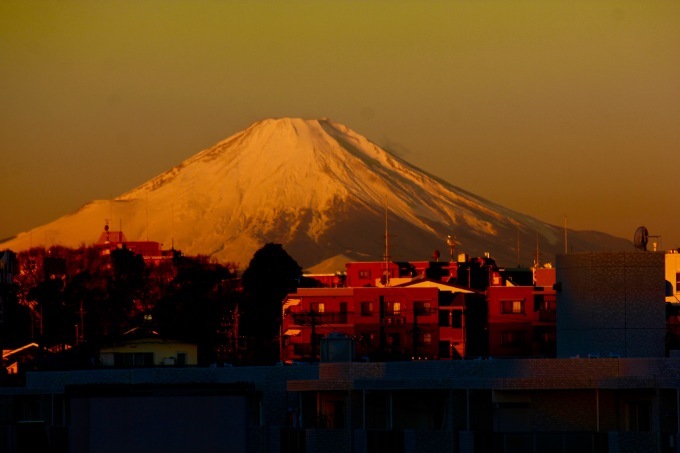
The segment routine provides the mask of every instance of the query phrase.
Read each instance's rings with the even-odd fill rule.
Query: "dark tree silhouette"
[[[37,313],[39,317],[39,334],[43,343],[53,345],[67,342],[72,336],[72,314],[64,302],[63,295],[63,291],[64,285],[62,280],[58,278],[50,278],[44,280],[28,292],[28,300],[37,302]]]
[[[164,337],[198,343],[199,351],[199,364],[215,363],[218,331],[223,314],[229,310],[230,298],[224,282],[236,277],[227,267],[210,261],[205,257],[182,257],[175,259],[177,275],[169,286],[164,297],[156,304],[153,315],[155,325]]]
[[[64,292],[64,296],[68,306],[72,307],[75,317],[74,321],[78,327],[79,340],[99,342],[105,338],[110,330],[110,314],[108,298],[107,279],[100,273],[85,270],[71,277]]]
[[[0,301],[2,310],[0,313],[0,345],[2,348],[11,349],[24,345],[32,341],[32,333],[31,329],[32,325],[30,309],[18,303],[16,284],[0,283]]]
[[[243,304],[240,308],[241,314],[241,332],[251,338],[249,348],[254,355],[257,362],[267,363],[278,360],[278,344],[277,340],[280,328],[282,300],[289,293],[293,292],[297,289],[303,271],[298,264],[283,248],[281,244],[268,243],[255,253],[243,275],[242,280],[245,299]]]
[[[136,311],[136,301],[140,299],[146,283],[145,263],[142,256],[126,248],[122,248],[111,251],[111,260],[113,276],[108,288],[109,296],[104,307],[110,320],[110,324],[107,330],[110,335],[119,335],[135,325]]]
[[[143,257],[124,247],[110,251],[95,247],[82,247],[78,249],[54,248],[34,248],[19,255],[18,261],[22,271],[14,276],[15,285],[0,287],[5,307],[5,315],[11,325],[0,326],[3,343],[22,345],[25,340],[35,341],[48,347],[59,344],[78,345],[79,349],[94,348],[112,341],[133,327],[147,327],[157,331],[164,337],[197,343],[199,347],[199,365],[215,362],[216,350],[225,351],[226,338],[234,338],[233,322],[227,326],[225,320],[234,318],[235,309],[241,296],[234,265],[222,265],[204,256],[188,257],[176,254],[173,259],[150,265],[145,264]],[[89,360],[88,350],[81,356]]]

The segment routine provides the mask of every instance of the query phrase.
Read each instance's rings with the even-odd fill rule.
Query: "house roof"
[[[424,279],[413,280],[396,286],[401,287],[432,287],[437,288],[442,291],[447,291],[465,293],[477,293],[477,291],[459,286],[440,281],[440,280],[428,279]]]

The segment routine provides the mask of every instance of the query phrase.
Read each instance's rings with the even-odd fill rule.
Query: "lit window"
[[[423,334],[423,343],[428,345],[431,344],[432,338],[432,337],[431,333],[427,332]]]
[[[361,270],[358,275],[360,279],[370,279],[371,275],[371,274],[370,270]]]
[[[317,313],[324,313],[325,310],[324,303],[315,302],[317,303],[311,303],[311,310]]]
[[[371,315],[373,310],[373,306],[372,302],[368,301],[363,301],[365,302],[361,302],[361,315],[364,316],[369,316]]]
[[[501,300],[501,314],[519,314],[524,313],[524,300]]]
[[[393,313],[394,315],[398,315],[400,314],[401,306],[400,302],[394,302],[393,305]]]

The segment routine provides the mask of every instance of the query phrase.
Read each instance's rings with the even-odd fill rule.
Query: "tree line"
[[[301,282],[302,270],[295,260],[278,244],[269,243],[258,250],[242,274],[235,263],[221,263],[206,256],[186,256],[176,251],[171,258],[154,262],[145,262],[143,257],[124,247],[110,250],[94,246],[75,249],[62,247],[34,248],[16,254],[17,267],[12,284],[1,284],[2,316],[0,324],[0,344],[3,349],[12,349],[33,342],[56,351],[69,349],[74,358],[70,366],[97,365],[92,362],[99,347],[118,340],[133,329],[144,329],[163,338],[196,343],[199,351],[199,365],[227,362],[249,364],[268,364],[278,360],[277,336],[279,332],[281,300],[290,292],[294,292]]]

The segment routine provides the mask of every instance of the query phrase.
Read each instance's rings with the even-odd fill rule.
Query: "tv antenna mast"
[[[105,241],[106,244],[109,244],[110,242],[109,223],[109,219],[105,219],[105,225],[104,229],[106,234]]]
[[[540,261],[539,242],[539,238],[538,231],[536,231],[536,248],[534,262],[534,268],[539,268],[540,266]]]
[[[389,278],[390,280],[389,271],[389,263],[390,259],[389,248],[389,243],[388,220],[388,212],[387,197],[385,200],[385,232],[384,236],[385,240],[384,263],[385,267],[382,279],[381,279],[384,286],[389,286]]]
[[[456,242],[454,237],[448,234],[447,239],[447,245],[449,246],[450,262],[454,262],[454,251]]]

